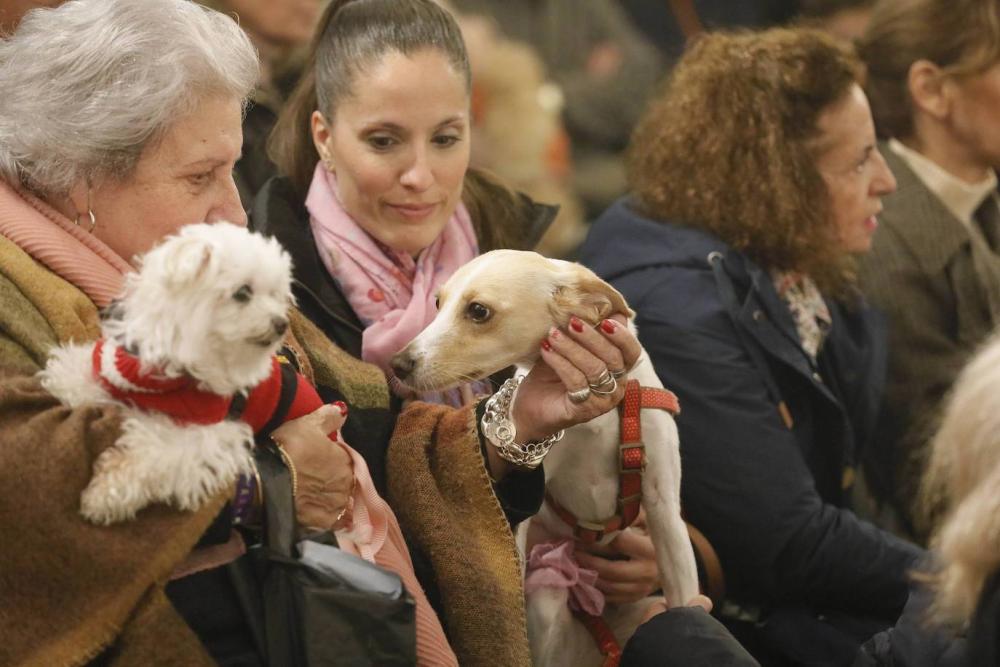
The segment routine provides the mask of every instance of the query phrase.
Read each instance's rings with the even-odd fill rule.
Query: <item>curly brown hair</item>
[[[676,66],[664,91],[651,105],[633,135],[627,162],[630,184],[642,211],[655,219],[670,220],[706,229],[767,269],[800,271],[814,278],[824,290],[839,292],[853,281],[852,263],[835,236],[827,187],[817,167],[817,121],[822,112],[841,101],[861,78],[861,65],[849,47],[818,31],[805,29],[774,29],[766,31],[707,34],[693,45]]]

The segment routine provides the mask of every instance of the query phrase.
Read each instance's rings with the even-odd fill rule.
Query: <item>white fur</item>
[[[439,316],[395,358],[395,362],[413,367],[405,382],[418,390],[439,389],[455,382],[481,378],[513,364],[527,370],[537,361],[539,344],[552,326],[564,327],[572,313],[595,323],[612,312],[628,310],[620,294],[582,266],[519,251],[493,251],[462,267],[441,290]],[[642,500],[666,598],[673,604],[686,603],[698,593],[696,564],[680,509],[681,472],[678,433],[672,417],[665,411],[648,408],[640,413],[647,463],[642,482]],[[566,430],[563,440],[552,448],[544,462],[548,492],[580,520],[604,522],[615,514],[618,490],[619,416],[613,411]],[[547,666],[600,664],[595,642],[567,610],[565,592],[543,589],[527,597],[527,610],[534,663]],[[605,617],[622,643],[633,633],[648,602],[606,607]],[[623,382],[634,377],[645,387],[663,387],[645,351]],[[552,536],[572,537],[572,530],[545,503],[536,518]],[[469,318],[471,302],[485,305],[493,314],[487,322],[476,323]]]
[[[192,376],[201,389],[225,396],[248,390],[268,376],[273,355],[282,342],[291,298],[291,260],[277,242],[226,223],[189,225],[145,255],[139,272],[128,277],[124,297],[110,308],[101,330],[106,340],[137,350],[143,366],[167,377]],[[210,425],[178,425],[165,416],[123,405],[122,436],[95,461],[93,477],[81,497],[81,514],[93,523],[106,524],[126,520],[151,503],[163,502],[182,510],[195,510],[234,482],[236,476],[249,471],[253,435],[247,423],[227,421]],[[55,347],[40,377],[45,388],[69,407],[116,402],[102,387],[92,373],[92,344]],[[242,301],[234,296],[248,285],[250,297]]]

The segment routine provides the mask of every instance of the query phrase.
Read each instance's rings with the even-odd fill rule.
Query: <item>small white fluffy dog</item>
[[[193,390],[228,398],[257,385],[271,374],[273,357],[288,326],[287,312],[292,303],[290,258],[277,242],[228,223],[189,225],[143,256],[140,271],[128,276],[123,296],[110,307],[102,324],[102,340],[98,343],[66,345],[53,350],[41,377],[43,386],[67,406],[106,402],[122,404],[125,417],[118,442],[98,457],[90,483],[81,495],[81,514],[93,523],[108,524],[129,519],[139,510],[154,502],[168,503],[182,510],[194,510],[232,484],[237,475],[249,471],[253,433],[245,422],[225,419],[209,424],[186,423],[115,399],[108,388],[142,397],[154,391],[121,373],[123,359],[139,360],[133,369],[154,384],[177,386],[187,380]]]
[[[404,383],[418,390],[442,389],[460,382],[480,379],[511,365],[527,371],[539,358],[539,345],[553,326],[564,327],[573,313],[593,325],[614,312],[632,313],[620,293],[580,264],[545,258],[533,252],[502,250],[486,253],[458,270],[439,292],[439,312],[435,320],[394,359],[394,365],[408,370]],[[647,466],[642,478],[642,505],[646,512],[649,533],[653,541],[665,596],[673,604],[685,604],[698,593],[696,564],[686,528],[680,514],[680,463],[677,425],[666,411],[649,409],[640,413]],[[565,431],[564,439],[553,447],[544,461],[547,493],[579,519],[601,525],[617,511],[620,417],[615,410]],[[533,658],[536,664],[575,666],[601,663],[595,641],[569,611],[567,590],[543,587],[527,597],[527,611]],[[647,604],[606,606],[604,616],[621,644],[633,633]],[[646,351],[621,382],[636,378],[645,387],[662,387]],[[545,502],[537,518],[552,536],[572,537],[572,530]],[[615,535],[610,533],[601,542],[608,543]]]

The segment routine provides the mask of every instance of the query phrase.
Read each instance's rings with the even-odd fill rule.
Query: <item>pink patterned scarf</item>
[[[306,200],[312,232],[324,266],[343,291],[350,305],[365,327],[362,338],[362,359],[380,367],[391,379],[390,358],[420,333],[436,316],[435,298],[437,291],[457,269],[478,255],[478,244],[467,210],[460,204],[436,240],[414,260],[409,254],[388,249],[379,244],[356,223],[343,208],[338,195],[336,178],[318,163]],[[488,393],[487,385],[479,381],[472,386],[446,392],[425,392],[418,396],[422,400],[458,406],[468,401],[474,393]],[[405,398],[416,397],[396,382],[391,382],[395,392]]]

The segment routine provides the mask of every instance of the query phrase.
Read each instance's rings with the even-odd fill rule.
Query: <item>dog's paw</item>
[[[101,454],[94,465],[94,473],[89,484],[81,494],[80,514],[87,520],[98,525],[110,525],[134,518],[137,512],[150,502],[150,498],[143,482],[136,474],[138,466],[134,465],[128,451],[114,446]]]

